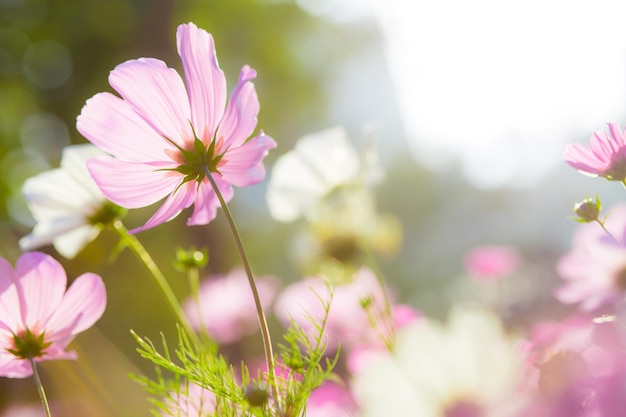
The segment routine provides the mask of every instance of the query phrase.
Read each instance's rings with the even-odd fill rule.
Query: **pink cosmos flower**
[[[207,278],[202,282],[199,295],[200,301],[199,307],[191,297],[184,302],[184,309],[192,326],[197,329],[204,326],[212,337],[219,343],[234,343],[242,337],[253,333],[259,329],[257,313],[247,277],[243,269],[238,268],[225,275],[214,275]],[[272,276],[256,277],[257,286],[262,306],[266,308],[271,304],[278,287],[278,281]]]
[[[356,274],[352,283],[334,286],[329,285],[322,276],[312,277],[297,282],[284,289],[278,297],[274,305],[274,312],[276,316],[283,325],[289,326],[291,318],[314,338],[318,335],[318,329],[310,321],[321,324],[326,314],[325,304],[330,303],[323,341],[327,344],[327,352],[334,351],[340,343],[343,349],[363,343],[373,343],[380,341],[382,337],[389,337],[391,322],[390,317],[386,315],[383,291],[374,274],[369,269],[361,269]]]
[[[622,415],[626,402],[623,393],[626,374],[626,363],[624,329],[620,318],[613,316],[603,316],[595,319],[590,316],[576,315],[559,322],[541,322],[532,329],[528,353],[527,380],[525,390],[529,394],[533,394],[535,399],[532,403],[532,411],[523,415],[547,415],[557,417],[582,416],[586,417],[599,416],[605,417]]]
[[[557,273],[565,280],[565,284],[556,290],[555,295],[561,302],[569,304],[579,304],[580,309],[587,311],[592,311],[602,307],[623,305],[626,291],[626,203],[612,207],[604,223],[606,230],[596,223],[589,223],[581,224],[573,236],[572,250],[559,260],[557,267]]]
[[[256,77],[256,71],[247,65],[242,68],[237,85],[226,103],[226,81],[217,61],[213,39],[210,34],[190,23],[179,26],[177,32],[177,48],[183,64],[185,82],[175,70],[154,58],[141,58],[121,63],[110,73],[109,82],[122,98],[109,93],[100,93],[88,100],[77,120],[77,128],[90,142],[114,156],[91,159],[88,163],[88,169],[105,196],[118,205],[128,208],[145,207],[167,197],[161,206],[145,225],[131,231],[135,232],[153,227],[172,219],[182,210],[194,205],[193,213],[187,222],[188,226],[206,224],[215,218],[219,201],[206,175],[206,169],[210,172],[225,200],[229,201],[233,195],[232,185],[240,187],[256,184],[264,179],[265,172],[262,162],[268,151],[276,146],[274,140],[262,132],[248,141],[256,126],[259,104],[252,80]]]
[[[488,281],[497,280],[509,275],[518,267],[521,261],[521,256],[518,250],[509,246],[490,245],[486,246],[481,246],[471,249],[465,256],[464,262],[466,271],[474,278],[479,281]]]
[[[622,181],[626,180],[626,138],[616,123],[608,123],[609,131],[609,136],[603,131],[596,131],[590,139],[590,146],[586,147],[578,144],[570,144],[566,146],[563,156],[566,163],[583,173],[591,175],[604,177],[609,180]]]
[[[103,314],[106,303],[106,294],[104,285],[98,274],[86,273],[78,277],[66,292],[67,277],[63,268],[55,259],[41,252],[26,252],[18,259],[15,269],[4,259],[0,257],[0,376],[19,378],[30,376],[33,372],[28,357],[34,358],[35,362],[58,359],[76,359],[76,352],[67,352],[66,348],[75,335],[92,326]]]
[[[353,417],[358,415],[356,403],[350,391],[344,387],[335,382],[327,381],[313,391],[307,401],[306,416],[309,417]]]

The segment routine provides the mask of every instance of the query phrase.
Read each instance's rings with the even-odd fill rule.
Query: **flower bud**
[[[268,386],[266,383],[263,382],[259,383],[253,383],[248,386],[245,391],[245,397],[248,402],[251,406],[258,407],[265,405],[269,399]]]
[[[575,204],[573,210],[578,217],[575,218],[576,221],[583,223],[588,223],[598,221],[600,212],[602,207],[600,200],[596,197],[595,201],[589,198],[586,198],[581,202]]]
[[[207,264],[209,259],[208,252],[206,249],[198,250],[193,247],[188,250],[185,250],[181,248],[177,249],[176,254],[176,260],[174,264],[177,269],[181,271],[187,271],[191,269],[201,269]]]

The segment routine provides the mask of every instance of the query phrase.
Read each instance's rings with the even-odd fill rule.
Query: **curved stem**
[[[170,308],[193,342],[199,345],[200,341],[196,332],[194,331],[185,315],[181,305],[167,281],[165,277],[147,251],[140,242],[134,235],[129,234],[127,229],[119,219],[113,223],[113,227],[120,237],[125,245],[131,249],[131,250],[149,271],[152,277],[164,296]]]
[[[212,175],[206,166],[204,166],[204,172],[214,190],[226,217],[232,233],[246,273],[254,299],[262,335],[266,360],[270,381],[277,405],[279,403],[278,390],[275,382],[274,363],[274,357],[270,334],[266,318],[261,303],[258,291],[247,256],[236,225],[229,209]]]
[[[33,374],[37,388],[46,417],[51,417],[51,413],[45,391],[41,382],[37,369],[36,364],[33,358],[29,357],[28,359],[31,365],[33,372]]]

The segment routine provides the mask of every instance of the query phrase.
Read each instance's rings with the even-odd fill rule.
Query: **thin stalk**
[[[601,221],[597,219],[596,221],[601,227],[609,237],[611,237],[614,242],[619,246],[621,246],[620,243],[615,237],[606,227],[604,221]]]
[[[128,233],[127,229],[119,219],[113,223],[113,227],[120,237],[125,245],[129,247],[132,251],[148,270],[167,301],[169,307],[194,343],[200,346],[200,340],[197,334],[193,329],[184,313],[182,307],[166,279],[148,252],[140,242],[134,235]]]
[[[188,280],[193,303],[196,309],[196,313],[198,318],[198,321],[200,332],[203,336],[208,336],[206,324],[204,321],[201,307],[200,298],[200,276],[198,268],[189,268],[188,271]]]
[[[275,369],[271,338],[265,315],[261,303],[258,291],[246,253],[236,225],[229,209],[208,167],[204,166],[204,172],[217,196],[223,211],[226,217],[232,233],[241,259],[246,273],[253,296],[261,331],[270,381],[276,401],[276,404],[280,404],[279,400],[278,391],[275,380],[274,368]]]
[[[32,357],[28,357],[29,361],[33,370],[33,374],[37,388],[46,417],[51,417],[51,413],[45,391],[40,379],[34,359]]]
[[[384,306],[384,312],[389,322],[390,329],[391,334],[387,335],[380,335],[389,351],[392,351],[395,343],[396,331],[393,313],[390,299],[382,272],[370,247],[368,246],[364,251],[366,257],[367,265],[374,273],[382,290]],[[383,319],[383,325],[384,323],[384,317]]]

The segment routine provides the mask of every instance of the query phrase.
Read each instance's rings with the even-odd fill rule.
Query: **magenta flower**
[[[40,252],[26,252],[18,259],[15,269],[4,259],[0,257],[0,376],[19,378],[30,376],[33,372],[28,358],[33,358],[36,362],[57,359],[76,359],[76,352],[67,352],[66,348],[75,335],[92,326],[103,314],[106,303],[106,292],[101,277],[92,273],[86,273],[78,277],[66,292],[67,277],[63,268],[54,258]]]
[[[264,179],[265,171],[262,162],[268,151],[276,146],[274,140],[262,132],[248,141],[256,126],[259,104],[252,80],[256,77],[256,71],[246,65],[242,68],[237,85],[226,103],[226,80],[217,62],[213,37],[191,23],[178,26],[177,43],[184,70],[185,80],[174,70],[161,61],[153,58],[141,58],[121,63],[110,73],[109,82],[122,98],[109,93],[100,93],[88,100],[77,120],[77,128],[90,142],[114,156],[93,159],[88,162],[88,169],[105,196],[122,207],[131,208],[145,207],[167,197],[161,206],[145,225],[132,231],[145,230],[170,220],[182,210],[194,204],[194,209],[187,225],[205,225],[215,218],[219,201],[206,175],[209,170],[226,202],[233,197],[232,185],[240,187],[256,184]]]
[[[604,177],[609,180],[622,181],[626,181],[626,138],[616,123],[608,123],[610,136],[603,131],[598,131],[594,133],[590,139],[590,146],[586,147],[578,144],[568,144],[564,152],[563,157],[566,163],[583,173],[591,175]]]

